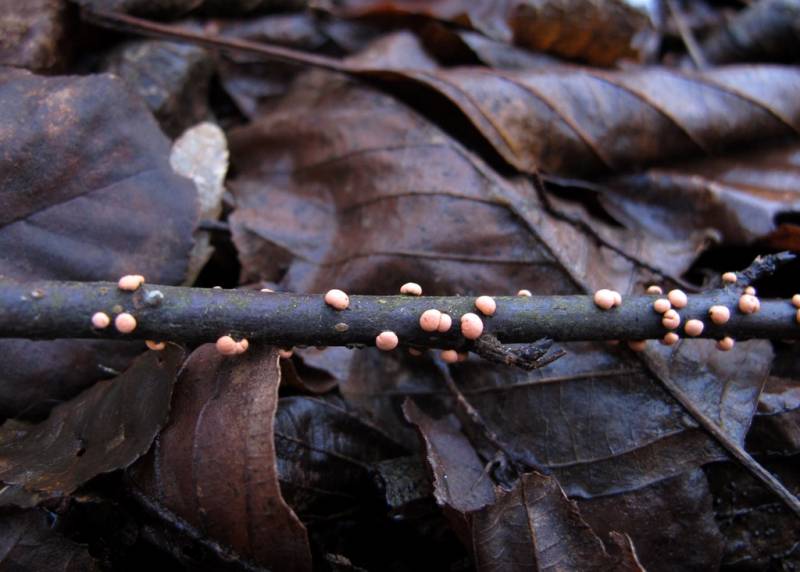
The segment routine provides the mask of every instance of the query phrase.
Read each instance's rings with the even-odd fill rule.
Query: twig
[[[691,58],[697,69],[703,70],[709,68],[708,63],[697,41],[680,8],[674,0],[667,0],[667,5],[686,48]]]
[[[0,337],[39,339],[75,338],[146,339],[192,343],[212,341],[225,334],[281,345],[322,345],[331,346],[374,345],[376,335],[385,330],[395,331],[404,346],[471,349],[470,342],[461,336],[457,322],[464,313],[476,311],[473,297],[351,296],[349,309],[340,312],[326,305],[322,295],[264,293],[256,291],[189,288],[145,284],[133,293],[120,290],[115,283],[41,282],[22,283],[0,278]],[[533,343],[545,337],[560,341],[585,340],[626,340],[661,339],[667,331],[651,304],[659,296],[645,295],[625,298],[621,306],[607,311],[599,310],[591,296],[573,296],[496,297],[498,310],[493,317],[483,317],[485,329],[503,343]],[[738,285],[690,296],[688,306],[680,310],[682,324],[693,318],[706,322],[701,337],[800,339],[800,325],[796,320],[796,310],[789,300],[762,300],[760,312],[748,316],[736,310],[740,289]],[[104,329],[93,328],[90,318],[97,312],[106,312],[112,319],[123,311],[132,314],[138,324],[131,334],[120,334],[112,325]],[[448,333],[427,333],[419,327],[419,316],[431,307],[451,315],[455,323]],[[727,305],[731,310],[730,322],[715,326],[707,317],[711,305]]]

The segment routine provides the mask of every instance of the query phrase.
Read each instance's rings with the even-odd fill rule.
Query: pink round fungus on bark
[[[490,316],[494,315],[496,311],[496,302],[492,297],[488,296],[481,296],[476,299],[474,304],[477,309],[485,315]]]
[[[218,338],[215,345],[218,352],[223,355],[235,355],[237,352],[237,343],[231,336],[225,335]]]
[[[103,312],[97,312],[91,317],[91,322],[94,328],[100,329],[104,329],[109,326],[111,321],[109,316]]]
[[[327,304],[337,310],[344,310],[348,308],[349,304],[349,296],[341,290],[337,289],[331,289],[325,294],[324,299]]]
[[[760,303],[756,297],[752,295],[747,294],[743,294],[739,299],[738,303],[738,307],[741,312],[745,314],[752,314],[757,312],[760,308]]]
[[[595,305],[604,310],[608,310],[615,306],[616,300],[615,296],[613,291],[606,289],[601,289],[596,291],[593,298]]]
[[[394,349],[398,346],[399,342],[398,336],[392,331],[382,331],[376,338],[375,342],[378,349],[385,351],[389,351]]]
[[[646,289],[646,293],[648,294],[655,295],[659,295],[663,294],[663,292],[662,288],[656,285],[651,285]]]
[[[449,363],[455,363],[458,361],[459,357],[458,353],[454,350],[444,350],[440,352],[440,356],[444,362]]]
[[[672,309],[666,311],[662,318],[662,324],[665,328],[670,329],[674,329],[678,328],[681,322],[680,316],[676,310]]]
[[[437,327],[437,332],[443,333],[449,331],[452,325],[452,320],[451,316],[445,313],[441,313],[439,323]]]
[[[692,319],[688,321],[687,320],[684,330],[686,334],[692,337],[696,337],[702,334],[704,329],[704,325],[702,321],[696,319]]]
[[[517,292],[517,296],[526,297],[532,297],[532,294],[530,290],[526,289],[522,289]]]
[[[716,347],[722,351],[729,351],[733,348],[735,343],[733,338],[727,336],[716,342]]]
[[[465,313],[461,318],[461,331],[465,338],[473,340],[479,338],[483,331],[484,325],[480,317],[473,313]]]
[[[145,281],[144,277],[140,275],[125,275],[119,279],[118,284],[118,288],[122,290],[129,291],[134,291],[138,289]]]
[[[678,334],[674,332],[669,332],[662,338],[661,343],[664,345],[670,346],[674,345],[678,342],[680,338]]]
[[[688,303],[688,297],[682,290],[676,289],[670,291],[667,297],[673,307],[680,309],[685,307]]]
[[[166,345],[164,342],[157,342],[153,340],[146,340],[145,343],[147,347],[151,350],[156,351],[161,351],[165,349]]]
[[[422,313],[419,320],[420,326],[424,331],[431,332],[437,331],[440,323],[442,314],[439,310],[433,309],[429,309]]]
[[[714,305],[709,308],[709,315],[711,320],[714,324],[721,325],[727,323],[730,319],[731,312],[729,308],[723,305]]]
[[[627,342],[628,347],[632,350],[636,352],[641,352],[645,350],[647,346],[646,340],[632,340]]]
[[[737,277],[736,273],[732,272],[725,272],[722,276],[722,281],[726,284],[734,284],[736,283],[738,278]]]
[[[116,328],[120,333],[127,334],[132,332],[136,329],[137,323],[135,318],[129,313],[122,313],[117,315],[114,322]]]
[[[422,292],[422,287],[418,284],[413,282],[409,282],[402,285],[400,289],[400,293],[406,295],[421,296]]]
[[[667,311],[671,309],[671,304],[668,299],[661,298],[653,301],[653,307],[656,312],[662,314],[666,313]]]

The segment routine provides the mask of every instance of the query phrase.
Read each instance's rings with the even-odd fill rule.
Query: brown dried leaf
[[[578,500],[578,505],[584,518],[601,538],[615,530],[627,534],[633,542],[640,561],[649,572],[669,572],[677,569],[692,570],[714,570],[719,568],[723,547],[723,540],[714,517],[712,499],[705,473],[700,468],[638,490],[623,494],[587,500]]]
[[[698,469],[640,489],[621,494],[577,501],[582,517],[602,539],[616,531],[626,534],[633,540],[639,560],[650,570],[671,570],[682,567],[709,569],[718,567],[722,552],[722,540],[711,512],[711,499],[704,473]],[[416,425],[424,441],[428,464],[434,476],[435,495],[461,537],[469,544],[470,517],[465,513],[493,503],[495,499],[485,465],[479,458],[468,439],[447,419],[433,420],[408,400],[404,406],[407,418]]]
[[[96,384],[71,400],[55,407],[46,421],[33,425],[9,420],[0,427],[0,481],[4,486],[0,492],[0,505],[32,506],[42,500],[69,494],[90,479],[100,474],[127,467],[146,452],[166,420],[177,371],[183,360],[183,350],[170,344],[163,352],[148,352],[137,358],[126,372],[113,380]]]
[[[715,153],[750,142],[797,135],[800,130],[800,100],[791,96],[800,89],[800,71],[793,67],[767,66],[731,66],[699,72],[685,72],[653,67],[620,72],[565,67],[523,71],[488,70],[483,68],[458,68],[433,72],[410,70],[394,73],[396,78],[413,80],[429,87],[449,99],[469,120],[508,163],[525,173],[545,172],[570,176],[634,169],[645,165],[698,155]]]
[[[0,64],[37,70],[46,70],[54,68],[63,62],[65,53],[64,38],[66,14],[66,4],[58,0],[29,0],[25,2],[19,2],[15,0],[0,0]]]
[[[738,245],[749,244],[777,230],[776,216],[800,212],[800,145],[793,143],[789,145],[671,165],[667,167],[654,167],[642,173],[621,177],[594,185],[601,191],[600,202],[616,218],[631,227],[645,227],[651,232],[663,238],[683,239],[701,229],[713,230],[725,243]]]
[[[67,539],[53,529],[46,512],[37,510],[3,512],[0,516],[0,566],[3,570],[26,571],[46,570],[54,572],[91,572],[103,569],[97,561],[91,557],[86,547]]]
[[[131,95],[121,80],[105,75],[78,77],[39,77],[24,71],[0,68],[0,148],[0,273],[14,279],[113,280],[126,273],[142,274],[155,283],[180,284],[185,276],[197,216],[196,192],[192,183],[173,173],[168,162],[170,145],[141,101]],[[110,377],[104,365],[120,371],[143,346],[114,342],[2,340],[0,354],[5,356],[0,372],[0,416],[42,412],[52,405],[47,399],[61,400],[99,379]]]
[[[576,284],[601,283],[627,293],[634,285],[630,275],[635,264],[600,246],[573,226],[553,218],[542,209],[531,183],[525,178],[506,179],[421,116],[389,96],[319,72],[305,78],[276,110],[252,125],[231,133],[231,154],[241,175],[231,184],[238,205],[230,220],[243,269],[243,282],[284,280],[282,285],[289,291],[323,291],[339,283],[358,293],[388,293],[415,277],[428,295],[486,291],[498,293],[525,287],[545,295],[575,291]],[[631,233],[595,220],[595,231],[612,244],[635,249],[631,255],[673,273],[688,267],[701,243],[656,242],[641,232]]]
[[[284,387],[288,386],[307,394],[324,394],[334,389],[348,375],[350,362],[353,356],[353,351],[343,347],[329,347],[324,349],[313,348],[295,349],[293,360],[281,360],[282,376],[282,382]]]
[[[135,485],[145,494],[194,526],[205,536],[230,547],[244,557],[267,567],[283,570],[309,570],[312,564],[306,529],[281,496],[273,431],[280,379],[277,351],[273,348],[253,346],[245,355],[229,358],[222,357],[211,343],[201,347],[192,354],[181,374],[173,405],[172,418],[149,454],[130,470]]]
[[[800,536],[800,520],[747,472],[734,463],[719,463],[708,467],[709,482],[715,498],[714,508],[716,521],[725,539],[725,546],[722,563],[725,569],[747,572],[766,570],[793,570],[800,566],[800,554],[797,549]],[[790,458],[769,460],[764,463],[766,468],[784,483],[793,494],[800,495],[800,459],[796,455]]]
[[[641,59],[654,26],[646,7],[621,0],[566,0],[485,2],[458,0],[440,0],[432,2],[421,2],[413,0],[347,0],[336,4],[335,13],[340,16],[353,17],[378,16],[425,16],[473,28],[492,38],[538,51],[545,51],[564,57],[584,60],[597,65],[610,65],[619,59],[628,58]]]
[[[554,478],[535,473],[525,474],[511,491],[498,490],[496,503],[472,515],[472,536],[476,566],[480,571],[575,570],[599,570],[644,571],[629,538],[624,535],[612,533],[607,547],[583,519],[576,504],[569,500]]]
[[[387,459],[401,456],[408,453],[377,428],[368,424],[335,403],[307,397],[288,397],[280,400],[275,420],[275,447],[282,495],[306,524],[355,510],[366,502],[371,490],[377,498],[371,464]]]
[[[709,63],[718,64],[746,61],[797,61],[800,44],[800,5],[794,0],[763,0],[748,6],[737,15],[707,37],[701,45],[702,52]]]

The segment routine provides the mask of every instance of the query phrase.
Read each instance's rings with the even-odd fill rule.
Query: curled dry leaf
[[[584,60],[599,65],[609,65],[622,58],[640,59],[646,50],[649,39],[653,39],[653,24],[649,10],[656,8],[653,2],[628,2],[624,0],[549,0],[533,2],[518,1],[504,2],[478,2],[466,0],[440,0],[432,2],[421,2],[410,0],[347,0],[337,3],[334,11],[337,15],[351,17],[378,16],[426,16],[469,27],[495,39],[523,46],[532,50],[549,52],[564,57]]]
[[[568,499],[555,478],[531,472],[523,476],[511,491],[497,490],[497,502],[471,515],[472,521],[472,539],[477,569],[484,571],[519,570],[546,570],[553,569],[599,571],[612,570],[644,572],[629,537],[613,532],[604,544],[582,517],[577,505]]]
[[[707,470],[709,483],[716,500],[714,507],[716,521],[725,541],[722,563],[724,569],[728,568],[750,571],[773,569],[779,570],[796,568],[800,562],[797,550],[797,541],[800,536],[800,519],[775,500],[774,496],[740,467],[732,463],[720,463],[710,466]],[[766,468],[775,475],[795,494],[800,494],[800,467],[796,456],[783,458],[773,458],[765,461]]]
[[[146,452],[167,418],[177,371],[183,360],[183,351],[173,344],[161,352],[147,352],[136,359],[127,371],[115,379],[96,384],[71,400],[56,406],[46,420],[35,425],[9,420],[0,429],[0,481],[4,485],[0,491],[0,505],[32,506],[43,500],[68,495],[90,479],[100,474],[127,467]]]
[[[282,374],[282,384],[309,394],[322,394],[331,391],[348,375],[350,362],[353,356],[353,351],[343,347],[329,347],[322,349],[312,348],[298,349],[294,350],[295,360],[281,362]]]
[[[66,5],[59,0],[31,0],[24,2],[18,2],[14,0],[0,0],[0,65],[6,65],[34,70],[48,70],[62,64],[67,51],[63,44],[67,11]]]
[[[188,522],[209,539],[230,547],[243,557],[266,567],[283,570],[309,570],[312,564],[306,529],[281,496],[273,435],[280,377],[277,349],[255,345],[246,353],[231,359],[220,355],[212,344],[205,344],[192,354],[183,369],[176,392],[171,419],[148,455],[131,469],[132,486]]]
[[[5,570],[46,570],[54,572],[92,572],[105,569],[90,555],[87,547],[67,539],[54,529],[50,516],[45,510],[27,510],[25,511],[6,511],[0,514],[0,566]]]
[[[371,465],[380,461],[404,455],[408,452],[377,428],[368,424],[336,403],[316,398],[300,397],[288,397],[280,400],[275,420],[275,447],[282,495],[307,525],[312,525],[318,520],[324,521],[330,515],[341,515],[358,509],[370,496],[377,497]]]
[[[800,146],[794,143],[730,155],[720,158],[709,158],[663,167],[654,167],[640,174],[625,176],[593,184],[600,192],[600,202],[618,220],[631,227],[646,226],[649,231],[663,238],[684,239],[703,228],[714,231],[723,242],[738,245],[749,244],[775,231],[778,225],[777,216],[796,215],[800,210]]]
[[[669,570],[689,565],[701,568],[716,568],[719,564],[722,552],[722,540],[711,512],[711,497],[703,472],[698,469],[628,493],[577,501],[581,514],[599,536],[604,538],[615,530],[628,530],[639,557],[649,570]],[[433,420],[408,400],[404,406],[407,419],[416,426],[423,440],[428,465],[433,475],[436,498],[463,539],[469,539],[471,513],[495,502],[495,492],[488,477],[487,467],[474,450],[470,442],[450,419]],[[681,521],[683,526],[664,528],[656,523]],[[687,552],[692,555],[687,561]],[[653,528],[659,529],[654,535]]]
[[[638,556],[649,572],[668,572],[678,569],[712,570],[719,568],[723,550],[723,539],[714,517],[712,497],[704,471],[699,468],[645,487],[619,495],[577,501],[583,517],[601,538],[615,530],[626,530],[634,545]]]
[[[439,129],[392,97],[328,74],[313,73],[304,78],[274,112],[230,135],[231,148],[240,175],[230,183],[238,204],[230,219],[234,238],[243,267],[243,281],[283,281],[282,286],[291,291],[323,292],[333,284],[347,283],[348,291],[379,294],[389,291],[384,284],[424,275],[435,288],[426,290],[430,295],[511,291],[511,284],[527,284],[540,295],[569,292],[588,277],[625,293],[631,285],[622,275],[634,266],[570,225],[553,218],[542,209],[532,185],[524,178],[504,178]],[[699,244],[655,241],[594,220],[596,232],[615,245],[636,245],[633,256],[672,271],[688,268]],[[413,229],[403,222],[409,217],[418,222]]]
[[[170,144],[140,100],[131,94],[120,80],[108,75],[76,77],[39,77],[20,70],[5,69],[0,71],[0,145],[4,151],[0,161],[0,274],[16,279],[113,280],[130,273],[142,274],[154,283],[177,284],[183,282],[192,245],[192,233],[197,221],[196,192],[191,182],[173,173],[168,162]],[[52,406],[52,402],[70,397],[83,387],[109,375],[107,367],[121,371],[142,346],[111,342],[2,340],[0,352],[4,357],[0,370],[0,417],[42,412]]]
[[[701,49],[708,62],[714,64],[721,64],[748,61],[797,61],[797,51],[800,46],[800,5],[794,0],[764,0],[749,5],[733,18],[711,34],[702,42]]]
[[[679,158],[714,153],[752,141],[795,136],[800,132],[800,101],[790,95],[800,90],[800,71],[793,67],[744,65],[716,68],[701,72],[680,72],[663,68],[645,68],[616,72],[585,68],[565,67],[526,71],[504,71],[479,68],[458,68],[431,72],[411,70],[394,72],[399,79],[415,81],[427,86],[449,99],[508,163],[524,173],[544,172],[574,176],[626,170]]]

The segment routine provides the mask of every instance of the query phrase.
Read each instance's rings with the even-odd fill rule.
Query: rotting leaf
[[[776,216],[800,213],[800,145],[793,144],[749,151],[718,158],[710,158],[648,169],[644,172],[592,183],[590,187],[600,191],[599,199],[608,212],[627,226],[637,227],[646,226],[649,231],[663,238],[683,239],[702,229],[714,230],[725,244],[746,245],[764,237],[777,230]]]
[[[129,93],[122,81],[109,75],[40,77],[21,70],[0,67],[0,148],[0,273],[13,279],[114,280],[127,273],[141,274],[154,283],[179,284],[184,280],[197,217],[196,192],[191,182],[173,173],[168,163],[169,143],[141,101]],[[51,400],[64,400],[96,380],[111,377],[108,370],[123,370],[131,357],[144,348],[141,344],[65,340],[28,342],[20,340],[1,340],[0,353],[4,357],[0,375],[0,417],[41,413],[53,405]]]
[[[0,515],[0,566],[4,570],[46,570],[54,572],[91,572],[103,569],[98,562],[89,553],[87,548],[66,538],[53,529],[46,512],[39,510],[4,510]]]
[[[55,407],[47,419],[35,425],[10,420],[0,427],[0,481],[4,486],[0,492],[0,505],[31,506],[43,500],[70,494],[90,479],[100,474],[127,467],[146,452],[168,417],[173,385],[184,355],[182,349],[170,344],[163,352],[148,352],[137,358],[126,372],[114,379],[96,384],[71,400]]]
[[[212,344],[205,344],[191,355],[180,376],[170,422],[159,437],[150,453],[129,471],[135,487],[154,501],[184,519],[207,537],[230,547],[243,557],[266,567],[283,570],[310,570],[311,558],[306,529],[281,496],[273,431],[280,378],[277,350],[270,347],[253,345],[246,354],[232,358],[222,357]]]
[[[610,65],[622,58],[641,59],[647,50],[649,38],[653,38],[653,23],[648,12],[650,6],[621,0],[549,0],[533,2],[516,1],[508,2],[478,2],[466,0],[440,0],[432,2],[421,2],[410,0],[346,0],[335,4],[334,14],[349,17],[388,16],[426,16],[472,28],[494,39],[523,46],[532,50],[549,52],[564,57],[584,60],[599,65]]]
[[[324,520],[332,515],[356,512],[369,496],[368,491],[372,490],[377,498],[373,477],[372,465],[380,461],[404,455],[408,452],[374,426],[369,425],[337,404],[322,399],[305,397],[288,397],[280,400],[275,419],[275,447],[282,495],[306,524],[310,526],[317,520]]]
[[[25,2],[19,2],[15,0],[0,0],[0,65],[7,65],[35,70],[50,70],[62,64],[67,51],[64,44],[67,13],[65,3],[58,0],[29,0]]]
[[[524,173],[543,172],[573,176],[623,171],[676,159],[716,153],[750,142],[796,136],[800,130],[800,102],[790,95],[800,90],[800,72],[794,67],[744,65],[715,68],[701,72],[681,72],[655,67],[616,72],[566,66],[528,71],[508,71],[467,68],[444,69],[433,72],[413,70],[395,71],[393,77],[418,82],[429,87],[450,100],[508,163]]]
[[[432,475],[434,494],[437,504],[444,509],[456,532],[466,544],[471,536],[470,523],[467,513],[477,511],[495,503],[496,497],[493,483],[486,464],[482,462],[469,440],[462,434],[457,420],[452,415],[438,420],[426,415],[410,398],[403,403],[403,411],[406,419],[416,427],[423,442],[427,465]]]
[[[321,349],[313,348],[294,349],[294,356],[293,360],[282,360],[281,364],[282,372],[282,385],[310,394],[323,394],[332,390],[343,380],[348,376],[350,362],[353,356],[353,350],[342,347],[329,347]]]
[[[273,111],[251,125],[231,132],[231,148],[240,175],[230,183],[238,204],[230,219],[234,238],[243,267],[243,282],[283,280],[282,286],[291,291],[325,291],[332,284],[346,284],[354,293],[387,293],[416,277],[428,295],[476,292],[510,292],[524,286],[541,294],[569,293],[588,278],[626,292],[631,288],[631,262],[600,246],[571,225],[554,219],[542,209],[531,183],[523,178],[505,178],[418,114],[391,97],[341,78],[313,72]],[[634,249],[631,255],[672,273],[688,267],[703,244],[659,241],[596,221],[595,230],[610,243]],[[416,223],[413,229],[404,222],[411,219]]]
[[[757,481],[740,467],[732,463],[711,464],[707,469],[710,486],[715,498],[714,508],[716,521],[725,540],[725,546],[722,564],[725,569],[749,572],[764,570],[792,570],[800,566],[800,553],[797,548],[800,535],[800,520]],[[776,475],[794,495],[800,494],[800,457],[796,456],[769,460],[764,463],[766,468]]]
[[[639,560],[649,570],[672,570],[677,567],[716,568],[719,564],[722,552],[722,539],[716,526],[711,509],[711,498],[703,470],[696,469],[647,487],[622,494],[577,501],[582,515],[601,538],[615,531],[626,533],[633,540]],[[416,425],[424,441],[427,461],[434,478],[435,496],[461,537],[469,544],[470,512],[494,503],[495,495],[485,464],[481,461],[468,440],[448,418],[433,420],[410,401],[403,406],[407,418]],[[666,524],[680,521],[678,526]]]
[[[605,545],[583,518],[576,504],[569,500],[554,478],[535,473],[523,475],[512,491],[497,490],[497,502],[472,515],[472,536],[476,566],[480,571],[535,570],[598,570],[643,571],[629,537],[613,532]]]
[[[649,572],[668,572],[678,569],[709,570],[718,569],[722,556],[723,540],[714,518],[711,496],[705,474],[702,469],[696,469],[650,486],[620,495],[577,501],[583,517],[601,537],[613,531],[625,532],[634,543],[639,560]]]

